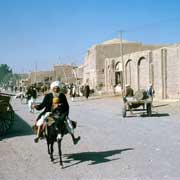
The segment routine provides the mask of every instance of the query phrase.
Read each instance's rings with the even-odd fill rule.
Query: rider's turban
[[[54,87],[59,87],[60,89],[61,85],[60,81],[55,81],[51,83],[50,88],[52,91]]]

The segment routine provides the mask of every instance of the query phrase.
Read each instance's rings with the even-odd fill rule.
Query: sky
[[[85,55],[87,51],[92,45],[101,43],[111,39],[118,38],[118,32],[123,29],[123,39],[130,41],[140,42],[146,44],[159,44],[180,43],[180,13],[179,9],[180,5],[180,0],[93,0],[0,0],[0,64],[8,64],[14,73],[29,73],[33,71],[51,70],[54,64],[74,64],[79,65],[83,64]]]

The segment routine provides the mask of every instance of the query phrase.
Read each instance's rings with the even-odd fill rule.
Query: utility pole
[[[123,51],[123,44],[122,40],[123,42],[122,36],[125,31],[121,30],[119,31],[120,45],[120,53],[122,65],[122,87],[124,91],[125,87],[125,71],[124,66]]]
[[[37,62],[35,62],[35,84],[37,81]]]

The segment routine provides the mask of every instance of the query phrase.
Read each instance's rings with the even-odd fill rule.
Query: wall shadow
[[[1,136],[1,140],[6,138],[10,138],[18,136],[22,136],[31,135],[33,134],[32,128],[26,121],[22,119],[19,115],[15,114],[14,118],[14,122],[12,127],[7,131],[5,135]]]
[[[103,163],[112,161],[120,159],[121,158],[109,158],[114,155],[120,154],[125,151],[134,150],[134,148],[127,148],[125,149],[113,150],[97,152],[85,152],[70,154],[64,154],[64,157],[66,157],[66,160],[63,162],[70,163],[73,161],[79,161],[67,166],[63,167],[66,168],[77,165],[77,164],[85,162],[89,162],[90,160],[90,164],[88,165],[93,165]]]

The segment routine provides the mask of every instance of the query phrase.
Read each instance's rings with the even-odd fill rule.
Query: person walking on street
[[[32,85],[31,87],[29,87],[26,93],[28,104],[29,112],[32,112],[33,114],[34,110],[32,107],[32,104],[36,102],[35,101],[37,97],[37,93],[35,89],[35,87],[34,89]]]
[[[76,86],[74,84],[72,87],[71,98],[72,102],[73,102],[76,95]]]
[[[84,88],[84,94],[87,100],[88,100],[88,99],[90,92],[90,88],[88,84],[86,84]]]
[[[154,97],[155,91],[152,84],[151,83],[147,89],[147,95],[152,101],[153,103],[153,99]]]

